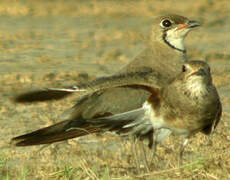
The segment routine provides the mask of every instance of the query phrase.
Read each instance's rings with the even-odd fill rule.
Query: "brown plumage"
[[[144,51],[142,52],[132,61],[125,67],[109,79],[98,79],[90,83],[74,86],[70,88],[64,88],[58,89],[52,88],[40,91],[31,92],[20,95],[14,100],[17,102],[30,102],[43,101],[55,99],[60,99],[76,92],[80,94],[79,89],[88,89],[87,92],[82,92],[87,94],[96,90],[101,90],[92,94],[87,95],[80,100],[75,107],[73,114],[72,113],[73,120],[78,119],[80,114],[82,119],[94,119],[95,117],[111,114],[117,114],[126,112],[141,108],[144,102],[150,97],[153,92],[157,95],[158,94],[158,90],[165,86],[171,78],[180,71],[182,65],[186,60],[186,50],[183,43],[184,39],[190,30],[199,25],[197,22],[189,20],[188,18],[177,15],[165,15],[153,19],[152,23],[152,27],[149,40]],[[148,124],[140,126],[147,131],[138,134],[139,138],[148,138],[150,142],[148,147],[151,147],[153,129],[151,125]],[[164,130],[156,141],[163,139],[169,135],[171,131]],[[127,80],[128,78],[132,76],[132,72],[137,79],[131,78],[132,83]],[[121,79],[123,82],[122,86],[119,84]],[[116,84],[116,87],[112,88],[112,84]],[[113,127],[116,129],[121,125]],[[18,140],[22,143],[24,141]],[[117,84],[115,83],[117,78]],[[141,73],[136,76],[136,74]]]
[[[118,72],[117,71],[116,75],[121,74],[141,72],[148,72],[150,71],[158,75],[153,79],[152,83],[157,84],[161,84],[165,79],[169,79],[175,75],[180,69],[181,65],[187,60],[186,54],[186,50],[184,44],[184,39],[190,30],[196,28],[194,27],[200,26],[198,22],[189,20],[188,18],[174,14],[155,17],[152,22],[151,32],[145,49],[138,55],[126,66]],[[117,108],[113,113],[124,112],[134,107],[138,108],[147,98],[149,93],[141,88],[139,89],[130,88],[126,87],[127,88],[117,88],[113,90],[113,97],[110,97],[110,92],[104,91],[100,99],[103,100],[96,111],[103,112],[105,106],[109,109],[113,108],[110,104],[108,97],[115,103]],[[37,90],[33,92],[27,92],[16,97],[15,102],[25,103],[26,102],[31,102],[44,101],[63,98],[78,91],[78,85],[70,88],[55,89]],[[138,96],[139,100],[135,101],[129,103],[125,109],[124,106],[119,106],[124,103],[121,99],[125,96],[129,96],[128,100]],[[128,106],[132,103],[131,107]]]
[[[161,133],[156,137],[155,141],[163,141],[171,132],[177,135],[181,135],[184,139],[181,151],[181,156],[189,138],[197,132],[202,132],[205,134],[209,134],[213,132],[220,120],[221,116],[221,103],[218,94],[214,85],[213,85],[209,66],[205,62],[199,61],[189,61],[183,65],[182,72],[170,80],[167,84],[160,88],[133,81],[130,84],[126,83],[125,86],[136,89],[142,89],[148,92],[149,95],[140,107],[121,112],[113,113],[114,109],[109,109],[95,113],[95,110],[100,103],[100,98],[103,93],[103,89],[99,89],[91,94],[85,95],[75,106],[69,120],[64,121],[56,124],[12,139],[12,143],[18,146],[23,146],[43,144],[47,144],[93,133],[109,131],[114,132],[122,136],[131,136],[143,138],[148,138],[150,141],[149,146],[151,146],[151,135],[158,131]],[[110,87],[106,86],[108,92],[112,95],[117,86],[123,89],[123,85],[111,82]],[[119,82],[125,82],[122,76],[117,76]],[[128,103],[124,97],[123,102],[120,106],[124,106]],[[135,78],[142,79],[138,77],[144,74],[138,73]],[[112,107],[114,102],[110,101]],[[103,81],[106,83],[106,77]],[[146,74],[144,79],[148,77]],[[112,80],[108,78],[108,81]]]

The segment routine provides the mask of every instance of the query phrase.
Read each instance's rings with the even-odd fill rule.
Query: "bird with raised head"
[[[184,40],[189,31],[200,25],[197,21],[189,20],[188,18],[178,15],[174,14],[170,14],[157,17],[152,20],[152,25],[150,35],[148,40],[146,44],[146,48],[138,55],[127,65],[115,74],[121,74],[133,72],[146,72],[150,71],[158,74],[156,82],[154,77],[153,83],[157,83],[162,84],[165,79],[169,79],[174,76],[179,70],[182,64],[187,60],[186,53],[186,49],[184,44]],[[114,112],[123,112],[131,109],[134,107],[138,108],[146,99],[149,93],[142,89],[135,89],[127,87],[123,87],[115,89],[113,93],[113,97],[111,97],[109,92],[104,91],[100,99],[100,105],[96,111],[103,111],[103,107],[108,106],[110,109],[112,105],[117,107]],[[16,97],[14,101],[23,103],[28,102],[45,101],[55,99],[61,99],[75,92],[79,92],[78,85],[68,88],[55,88],[39,90],[24,93]],[[127,107],[119,105],[123,104],[122,98],[127,97],[131,102],[134,97],[138,97],[140,99],[138,101],[134,101],[128,104],[127,103]],[[107,99],[107,97],[113,98],[114,105],[109,104],[111,103]]]

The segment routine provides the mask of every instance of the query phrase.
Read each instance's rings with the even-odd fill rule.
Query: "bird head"
[[[185,79],[186,80],[188,81],[190,79],[198,79],[202,80],[206,82],[211,82],[211,77],[210,68],[208,64],[202,61],[193,60],[185,63],[184,64],[182,67],[182,73]]]
[[[204,95],[210,94],[209,93],[209,89],[213,87],[212,83],[212,79],[210,71],[210,68],[208,64],[202,61],[198,61],[194,60],[193,61],[189,61],[185,63],[184,64],[182,67],[182,71],[180,75],[177,78],[178,82],[183,82],[181,86],[182,89],[185,90],[186,94],[190,94],[192,98],[193,97],[201,97]]]
[[[185,17],[178,15],[172,14],[168,14],[170,15],[161,16],[156,18],[152,24],[152,28],[151,39],[153,41],[160,41],[175,49],[180,51],[185,52],[184,41],[184,39],[190,30],[200,25],[197,21],[191,20]]]

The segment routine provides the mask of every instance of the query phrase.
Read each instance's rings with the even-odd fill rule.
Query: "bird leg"
[[[146,153],[143,141],[139,141],[142,151],[143,157],[143,159],[147,172],[150,172],[150,169],[146,154]]]
[[[183,157],[184,150],[185,148],[188,143],[188,137],[185,138],[180,150],[179,157],[179,166],[181,166],[182,165]]]
[[[212,138],[215,128],[217,117],[216,117],[212,124],[211,131],[208,137],[208,145],[212,145]]]
[[[137,149],[137,138],[133,137],[131,138],[133,139],[132,146],[132,150],[134,157],[136,165],[138,172],[138,173],[142,172],[140,170],[140,162],[137,156],[138,156]]]

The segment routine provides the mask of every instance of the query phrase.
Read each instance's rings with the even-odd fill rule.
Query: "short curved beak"
[[[196,75],[197,76],[206,76],[207,75],[205,71],[206,70],[200,69],[197,71],[192,73],[190,76]]]
[[[190,22],[189,20],[187,24],[188,28],[192,28],[200,26],[200,25],[201,24],[196,21],[190,20]]]
[[[200,23],[196,22],[198,21],[189,20],[187,23],[183,24],[182,24],[176,29],[178,30],[186,28],[187,29],[194,28],[200,26]]]

